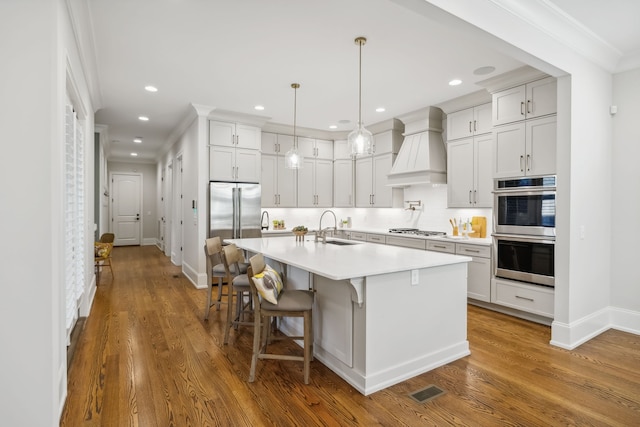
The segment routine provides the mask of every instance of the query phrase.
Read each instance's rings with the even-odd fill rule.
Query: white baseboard
[[[620,308],[612,307],[610,308],[611,316],[611,328],[638,335],[640,335],[640,312],[637,312]]]
[[[158,243],[157,239],[155,238],[143,238],[142,245],[143,246],[157,245]]]

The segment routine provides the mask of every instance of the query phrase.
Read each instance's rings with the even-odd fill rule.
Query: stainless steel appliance
[[[554,237],[555,233],[556,201],[556,176],[546,176],[545,177],[521,178],[494,180],[494,231],[497,233]]]
[[[516,235],[494,234],[494,254],[495,276],[501,278],[509,279],[541,285],[554,287],[555,282],[555,267],[554,263],[555,243],[555,238],[542,238],[526,235]]]
[[[555,253],[556,183],[556,176],[544,176],[507,179],[498,179],[494,181],[494,231],[493,235],[494,247],[494,273],[496,277],[552,287],[555,283],[555,270],[554,257]]]
[[[416,228],[390,228],[388,233],[401,234],[405,234],[423,236],[437,236],[446,235],[446,232],[434,231],[430,231],[420,230]]]
[[[219,236],[221,239],[261,237],[261,189],[260,184],[251,183],[216,182],[211,181],[209,187],[209,237]]]

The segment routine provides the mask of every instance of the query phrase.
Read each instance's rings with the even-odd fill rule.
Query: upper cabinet
[[[260,182],[261,176],[261,158],[260,154],[261,132],[259,128],[236,123],[210,121],[209,131],[210,179],[220,181],[247,182]]]
[[[532,176],[551,175],[556,173],[556,115],[494,128],[494,178],[507,178],[523,176]]]
[[[556,79],[552,77],[548,77],[543,79],[494,93],[492,105],[492,118],[494,126],[506,124],[527,119],[537,118],[543,116],[554,114],[557,112],[557,86]]]
[[[333,159],[333,141],[329,140],[315,139],[303,137],[298,137],[298,148],[301,154],[306,158]]]
[[[316,159],[305,157],[303,161],[303,167],[297,170],[298,180],[298,192],[297,190],[298,207],[331,207],[333,202],[333,160]]]
[[[489,133],[483,135],[447,142],[448,151],[447,160],[447,181],[448,207],[452,208],[477,207],[489,208],[493,207],[492,186],[492,151],[493,135]]]
[[[280,135],[272,133],[262,133],[262,152],[263,150],[261,165],[262,170],[261,177],[261,203],[262,207],[296,207],[296,170],[285,168],[284,154],[293,147],[293,136],[287,135]]]
[[[492,132],[492,103],[487,103],[475,107],[451,113],[447,115],[447,140],[449,141]]]

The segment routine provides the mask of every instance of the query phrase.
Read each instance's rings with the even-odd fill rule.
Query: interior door
[[[114,245],[118,246],[129,245],[140,245],[141,239],[140,233],[141,231],[141,176],[138,174],[126,174],[114,173],[112,176],[112,229],[115,236]]]

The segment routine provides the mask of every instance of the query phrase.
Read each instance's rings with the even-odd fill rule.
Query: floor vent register
[[[409,394],[410,397],[415,401],[419,403],[424,403],[436,398],[441,395],[445,394],[445,391],[434,385],[429,385],[427,387]]]

